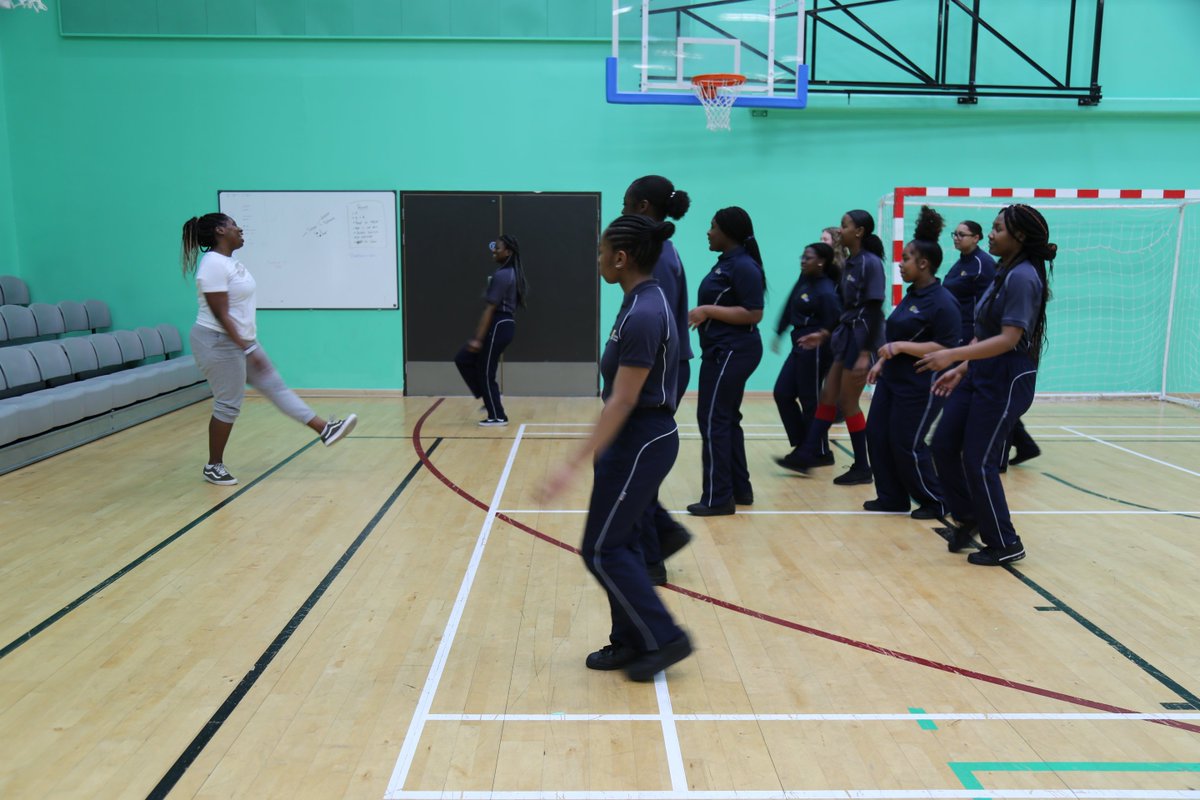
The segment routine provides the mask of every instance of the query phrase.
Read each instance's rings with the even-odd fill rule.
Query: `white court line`
[[[1188,474],[1196,477],[1200,477],[1200,472],[1196,472],[1162,460],[1120,446],[1096,437],[1086,434],[1067,426],[1060,426],[1063,430],[1138,457]]]
[[[407,779],[431,706],[443,673],[487,542],[497,514],[501,499],[526,427],[523,423],[518,430],[494,494],[453,607],[445,627],[425,684],[415,710],[387,789],[387,797],[399,796]]]
[[[1200,800],[1200,790],[1062,789],[955,789],[910,790],[892,789],[802,790],[646,791],[415,791],[388,793],[384,800],[959,800],[972,800],[982,795],[999,800]]]
[[[679,714],[672,717],[675,721],[686,722],[830,722],[899,721],[903,722],[936,721],[1087,721],[1108,722],[1163,720],[1200,720],[1200,712],[1154,714],[1142,713],[1071,712],[1059,713],[1009,712],[981,712],[977,713],[820,713],[798,714]],[[552,713],[548,714],[431,714],[426,717],[431,721],[472,722],[656,722],[663,718],[660,714],[577,714]]]
[[[676,718],[673,713],[673,707],[666,680],[666,673],[663,671],[656,674],[654,682],[665,746],[665,753],[670,775],[672,791],[685,793],[689,788],[675,722]]]
[[[1172,510],[1128,509],[1115,510],[1082,509],[1078,510],[1024,510],[1009,511],[1011,515],[1034,516],[1148,516],[1171,515],[1200,515],[1200,510]],[[769,516],[864,516],[885,517],[908,516],[907,512],[874,512],[862,510],[751,510],[745,511],[739,509],[734,516],[758,515]],[[567,509],[501,509],[500,512],[508,515],[519,514],[562,514],[566,515],[587,514],[587,510]],[[686,510],[672,510],[667,512],[681,517],[690,516]]]

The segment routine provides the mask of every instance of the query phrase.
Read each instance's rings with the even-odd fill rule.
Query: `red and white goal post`
[[[983,248],[995,216],[1005,206],[1018,201],[1032,205],[1045,215],[1058,251],[1051,280],[1052,299],[1047,309],[1047,342],[1038,376],[1038,393],[1116,397],[1152,397],[1200,407],[1200,219],[1200,190],[959,187],[899,187],[881,200],[878,220],[892,219],[893,304],[898,303],[904,291],[898,268],[906,241],[911,239],[920,207],[927,204],[944,215],[947,234],[961,221],[972,219],[984,228]],[[948,270],[959,257],[944,234],[942,270]]]

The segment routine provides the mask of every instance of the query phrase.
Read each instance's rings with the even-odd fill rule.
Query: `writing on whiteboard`
[[[349,232],[349,239],[351,248],[377,248],[382,244],[381,239],[384,222],[384,209],[381,203],[370,201],[361,201],[350,204],[348,208]]]
[[[328,235],[330,226],[336,219],[332,212],[327,211],[322,214],[317,222],[306,227],[302,235],[304,237],[311,237],[317,239],[323,238]]]

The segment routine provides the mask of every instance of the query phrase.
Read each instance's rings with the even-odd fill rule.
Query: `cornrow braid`
[[[1038,313],[1031,330],[1027,332],[1030,344],[1030,354],[1034,361],[1038,361],[1048,339],[1046,332],[1046,306],[1051,297],[1049,278],[1053,273],[1053,261],[1057,253],[1057,245],[1049,241],[1049,230],[1047,221],[1037,209],[1024,204],[1015,204],[1005,207],[1001,212],[1005,227],[1013,237],[1021,243],[1021,250],[997,271],[989,302],[994,299],[1011,267],[1026,260],[1034,267],[1042,283],[1043,291]]]
[[[184,223],[182,231],[181,258],[182,271],[185,278],[195,271],[199,253],[213,248],[216,243],[216,229],[225,225],[230,221],[226,215],[219,213],[211,213],[198,217],[192,217]]]
[[[668,221],[659,222],[645,215],[621,215],[604,230],[603,237],[613,249],[626,252],[641,273],[650,274],[662,251],[663,243],[675,233],[675,225]]]
[[[527,279],[520,255],[520,244],[516,237],[509,234],[502,234],[499,238],[512,254],[510,261],[514,266],[517,300],[518,307],[525,308],[528,291],[528,284]]]

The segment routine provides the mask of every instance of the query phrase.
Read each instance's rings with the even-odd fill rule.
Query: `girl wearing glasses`
[[[489,244],[493,261],[499,265],[490,278],[485,297],[485,306],[473,336],[455,357],[455,363],[473,396],[483,400],[488,417],[478,423],[483,427],[495,427],[508,425],[508,418],[502,404],[496,374],[500,357],[512,341],[515,333],[514,313],[518,307],[524,307],[527,293],[527,285],[520,259],[520,247],[516,237],[505,234]]]

